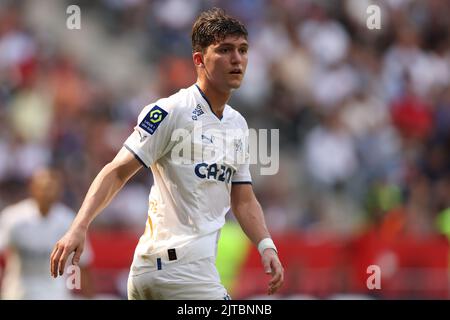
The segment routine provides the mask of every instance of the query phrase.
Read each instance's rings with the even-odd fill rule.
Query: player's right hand
[[[281,263],[275,250],[268,248],[264,250],[262,257],[262,263],[266,274],[271,274],[272,277],[269,283],[268,294],[271,295],[275,293],[283,284],[284,280],[284,269]]]
[[[62,276],[64,273],[66,261],[72,252],[76,252],[75,253],[72,259],[72,264],[77,266],[84,248],[85,241],[86,237],[86,230],[79,228],[70,228],[67,232],[56,244],[51,254],[50,259],[50,270],[51,274],[55,279],[58,275]]]

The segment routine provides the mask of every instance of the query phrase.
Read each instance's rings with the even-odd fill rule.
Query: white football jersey
[[[153,173],[154,181],[149,197],[148,219],[145,230],[136,248],[132,272],[145,268],[145,260],[141,257],[169,249],[183,247],[202,237],[212,237],[212,249],[214,253],[218,232],[225,223],[225,216],[230,207],[231,183],[252,183],[249,168],[248,141],[248,126],[242,115],[226,104],[221,120],[214,114],[206,97],[195,84],[167,98],[162,99],[145,107],[139,116],[135,129],[123,145]]]
[[[57,203],[52,206],[49,212],[45,217],[40,214],[37,204],[34,199],[27,199],[5,208],[0,215],[0,251],[8,249],[7,263],[2,284],[2,299],[69,299],[71,295],[66,285],[66,277],[52,278],[50,274],[50,255],[56,242],[65,234],[73,220],[75,213],[63,204]],[[86,248],[81,258],[80,265],[89,263],[92,257],[90,246],[86,242]],[[66,268],[71,262],[72,254],[66,264]]]

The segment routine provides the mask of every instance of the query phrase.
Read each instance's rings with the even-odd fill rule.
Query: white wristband
[[[258,250],[261,256],[263,254],[264,250],[269,248],[275,250],[278,254],[278,252],[274,243],[272,239],[270,238],[265,238],[261,240],[258,245]]]

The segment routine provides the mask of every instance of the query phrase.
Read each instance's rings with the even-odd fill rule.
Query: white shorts
[[[164,267],[160,270],[155,269],[137,275],[130,273],[128,280],[128,299],[133,300],[229,300],[230,298],[226,290],[220,281],[220,277],[217,270],[214,257],[210,257],[186,263],[173,263]]]

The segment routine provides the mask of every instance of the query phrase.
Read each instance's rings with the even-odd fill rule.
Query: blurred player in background
[[[248,57],[247,31],[243,24],[216,8],[201,14],[194,24],[192,32],[193,61],[197,72],[197,83],[173,95],[145,107],[138,118],[137,126],[115,158],[101,170],[89,189],[77,216],[67,233],[56,244],[51,256],[51,274],[55,277],[62,274],[70,254],[75,252],[72,263],[77,264],[84,249],[87,230],[91,222],[110,202],[127,181],[143,166],[151,168],[155,182],[149,197],[149,216],[145,231],[136,248],[128,282],[128,299],[230,299],[229,295],[220,281],[215,262],[219,233],[225,221],[225,215],[231,207],[243,230],[260,251],[265,272],[272,275],[268,288],[269,295],[275,293],[283,283],[283,269],[265,223],[263,213],[253,191],[249,169],[249,157],[244,135],[236,136],[222,144],[221,138],[227,129],[240,129],[243,133],[247,128],[246,120],[240,114],[227,104],[233,90],[240,87],[246,69]],[[194,126],[200,126],[201,130],[214,129],[219,135],[210,133],[192,137],[187,141],[194,151],[196,145],[220,155],[235,151],[246,155],[246,163],[232,162],[220,156],[206,160],[199,154],[183,154],[184,160],[191,160],[189,164],[176,161],[171,156],[171,151],[180,144],[171,138],[175,129],[184,129],[192,133]]]
[[[70,299],[74,297],[66,284],[66,279],[62,278],[55,281],[48,274],[48,259],[54,244],[64,233],[70,225],[75,214],[72,210],[58,201],[61,189],[61,184],[59,175],[56,171],[48,169],[41,169],[33,174],[29,186],[31,197],[5,208],[0,215],[0,252],[5,251],[6,263],[2,284],[1,299]],[[87,266],[91,259],[91,250],[87,249],[80,263],[81,279],[81,293],[89,298],[93,292]]]

